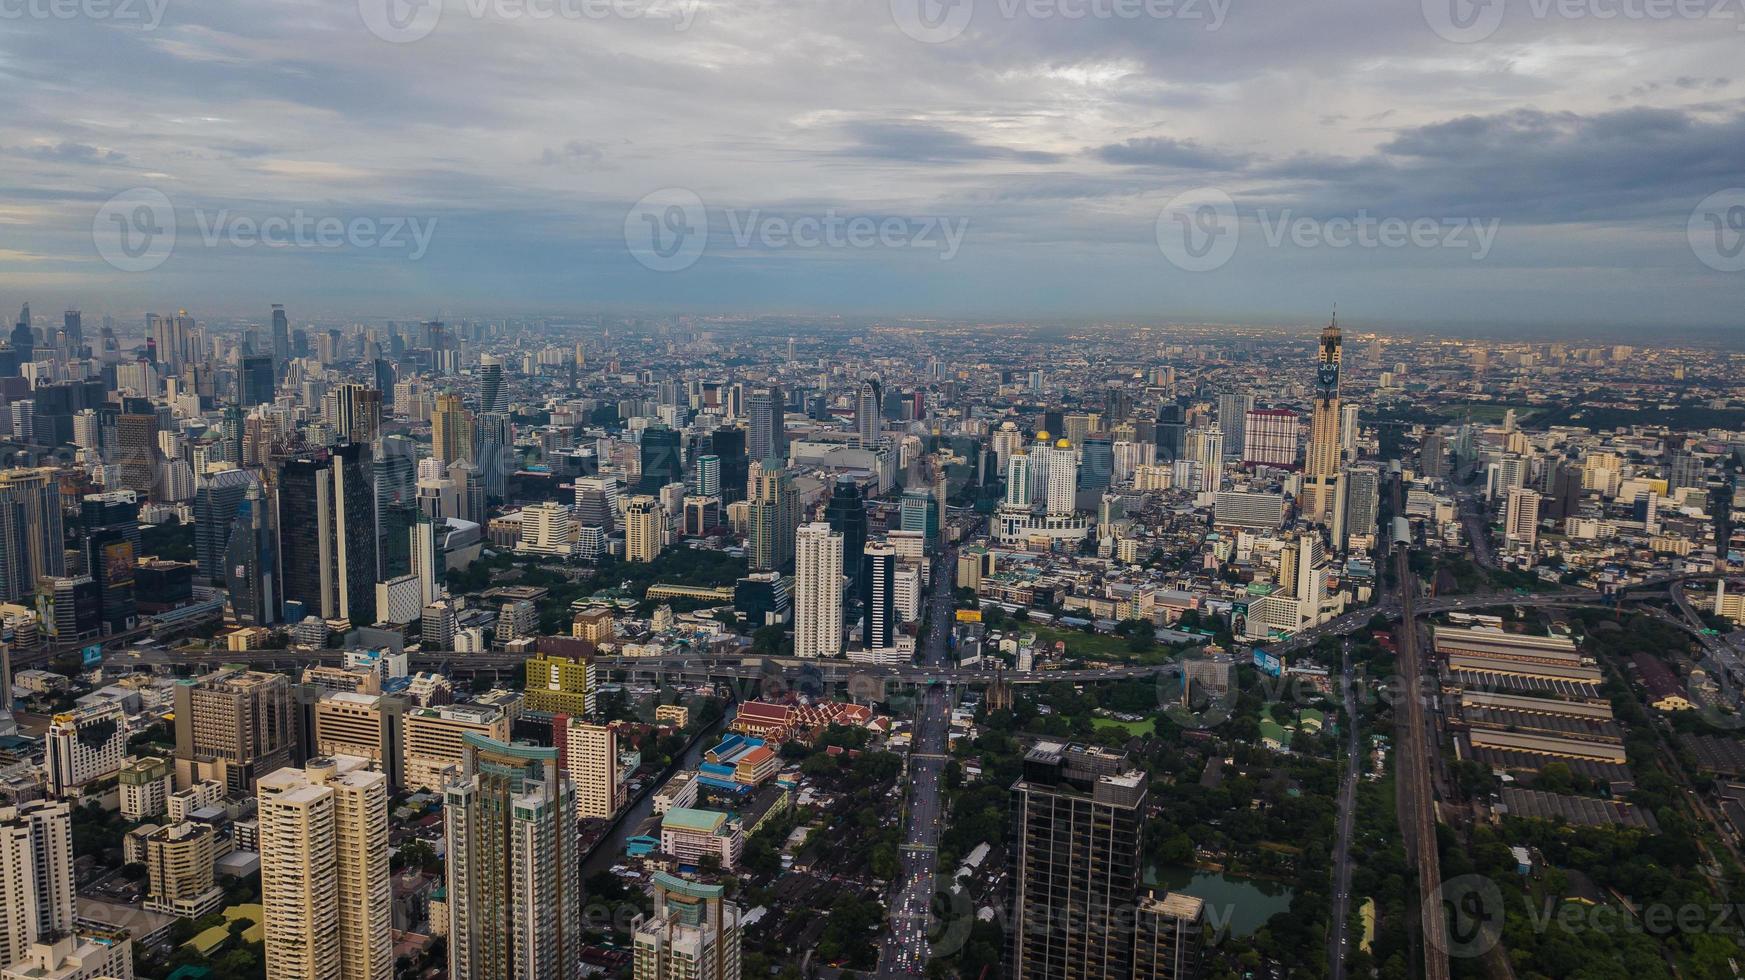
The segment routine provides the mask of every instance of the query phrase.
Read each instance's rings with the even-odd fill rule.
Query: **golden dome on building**
[[[1040,430],[1037,434],[1036,440],[1040,443],[1048,443],[1050,440],[1050,433],[1046,430]]]
[[[1060,438],[1056,444],[1057,448],[1064,449],[1070,449],[1072,445],[1071,441],[1066,438]]]

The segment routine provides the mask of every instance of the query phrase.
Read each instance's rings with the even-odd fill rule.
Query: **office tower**
[[[1138,902],[1135,924],[1135,950],[1132,977],[1147,980],[1191,980],[1199,974],[1204,942],[1204,900],[1179,893],[1156,894],[1152,892]]]
[[[284,768],[260,780],[258,799],[262,904],[267,977],[271,980],[390,980],[394,975],[389,837],[389,785],[385,775],[368,770],[363,759],[340,756],[313,759],[305,769]]]
[[[214,826],[207,823],[180,822],[160,827],[144,838],[148,885],[145,910],[177,916],[196,918],[216,910],[223,903],[224,889],[217,885],[215,873],[216,849]]]
[[[862,381],[858,387],[855,413],[856,433],[860,446],[869,447],[876,443],[881,433],[881,424],[880,413],[883,397],[882,389],[879,380],[870,378]]]
[[[70,803],[35,801],[13,806],[0,807],[0,962],[11,964],[24,958],[34,944],[51,942],[55,937],[72,933],[75,923]]]
[[[44,741],[47,787],[50,795],[58,799],[75,795],[88,783],[118,774],[125,760],[128,735],[126,716],[119,703],[111,700],[100,700],[88,705],[54,715]]]
[[[226,544],[222,571],[233,615],[240,626],[268,626],[280,621],[279,571],[277,557],[277,532],[273,525],[264,489],[251,478],[233,520]]]
[[[794,558],[794,536],[800,517],[798,491],[785,467],[761,469],[755,478],[747,515],[747,560],[752,571],[784,570],[792,566]]]
[[[1133,969],[1134,934],[1132,910],[1139,896],[1142,866],[1141,848],[1148,782],[1145,772],[1128,769],[1126,756],[1106,750],[1044,741],[1036,744],[1024,755],[1022,775],[1012,787],[1012,835],[1009,846],[1008,904],[1013,920],[1007,932],[1003,975],[1014,980],[1051,980],[1068,977],[1089,980],[1126,980],[1137,975]]]
[[[1531,551],[1536,544],[1541,496],[1537,491],[1519,487],[1509,488],[1506,503],[1504,525],[1506,545]]]
[[[350,444],[309,452],[280,461],[278,475],[279,582],[285,600],[299,600],[307,611],[324,619],[344,619],[359,627],[374,623],[374,586],[376,573],[374,493],[369,483],[369,451],[366,445]]]
[[[324,400],[327,411],[327,420],[338,438],[355,443],[373,443],[380,432],[382,413],[382,393],[377,389],[354,383],[344,383],[331,388]]]
[[[287,316],[283,304],[272,304],[272,338],[273,360],[277,373],[282,375],[292,354],[290,335]]]
[[[592,660],[554,655],[536,655],[525,662],[525,688],[523,694],[523,706],[527,711],[578,717],[592,715],[596,709],[596,693],[599,683]]]
[[[897,558],[896,550],[887,544],[872,544],[865,547],[861,565],[859,587],[861,604],[864,617],[863,640],[867,650],[880,650],[895,647],[898,627],[898,615],[895,602]]]
[[[249,408],[273,402],[276,396],[274,358],[269,355],[244,355],[241,359],[239,374],[239,403],[242,407]]]
[[[513,424],[509,415],[503,412],[479,413],[476,420],[475,437],[477,448],[476,463],[482,476],[484,493],[488,498],[503,499],[507,496],[508,478],[520,466],[514,450],[515,437]]]
[[[653,914],[637,916],[630,925],[634,938],[634,980],[741,980],[741,913],[736,905],[725,900],[725,887],[681,878],[664,871],[656,871],[652,880],[655,892]]]
[[[711,450],[720,460],[720,494],[725,504],[745,500],[748,492],[748,473],[749,459],[746,446],[746,429],[721,426],[710,435]]]
[[[1175,404],[1164,404],[1159,406],[1156,420],[1154,424],[1154,436],[1158,462],[1171,463],[1182,458],[1185,451],[1186,428],[1180,406]]]
[[[129,413],[121,414],[116,423],[117,454],[122,486],[145,498],[153,497],[157,490],[160,453],[158,436],[159,419],[156,413]]]
[[[903,491],[899,503],[899,529],[922,534],[923,548],[930,550],[936,545],[939,532],[939,515],[936,498],[927,489],[912,489]]]
[[[657,558],[665,544],[667,517],[666,511],[654,496],[638,495],[630,498],[626,505],[625,518],[625,556],[627,561],[652,562]]]
[[[1686,487],[1706,487],[1703,462],[1701,458],[1687,451],[1680,451],[1672,454],[1669,463],[1668,494],[1675,494],[1678,489]]]
[[[1343,500],[1343,534],[1336,536],[1336,544],[1341,548],[1345,548],[1351,535],[1370,537],[1376,533],[1380,502],[1380,473],[1375,467],[1349,467],[1341,476],[1341,496]]]
[[[374,448],[371,467],[376,504],[376,529],[378,564],[377,581],[385,581],[413,571],[410,550],[411,530],[418,516],[415,443],[405,436],[395,435],[380,439]]]
[[[247,492],[257,482],[247,470],[229,469],[199,475],[197,479],[194,506],[195,555],[198,575],[203,582],[222,581],[224,574],[224,564],[230,536]]]
[[[432,417],[432,456],[445,466],[458,461],[473,461],[475,443],[473,418],[463,405],[460,395],[452,393],[438,394]]]
[[[821,521],[800,526],[796,535],[795,622],[795,651],[797,656],[807,658],[839,655],[842,651],[844,538]]]
[[[10,335],[12,347],[16,354],[18,365],[27,364],[34,360],[35,335],[30,320],[29,303],[22,306],[19,320]]]
[[[480,361],[478,387],[479,408],[480,414],[502,412],[508,408],[504,392],[504,371],[502,359],[489,354],[481,354]]]
[[[1342,417],[1339,382],[1342,353],[1342,336],[1335,317],[1321,333],[1317,349],[1317,362],[1307,455],[1305,464],[1302,513],[1311,521],[1328,523],[1333,501],[1333,485],[1338,473],[1341,460],[1340,432]]]
[[[464,737],[461,774],[444,789],[449,966],[450,977],[526,980],[577,976],[582,942],[580,858],[576,829],[576,793],[553,748],[506,743],[468,732]]]
[[[1255,409],[1246,413],[1241,459],[1246,463],[1282,467],[1293,467],[1298,464],[1299,418],[1295,413],[1285,409]]]
[[[1552,470],[1548,512],[1549,517],[1558,521],[1579,515],[1582,494],[1583,472],[1579,465],[1565,462]]]
[[[697,458],[692,484],[695,496],[703,497],[722,497],[722,473],[720,456],[711,453],[702,455]]]
[[[81,501],[82,548],[86,569],[97,585],[103,628],[111,634],[132,629],[136,621],[135,580],[139,541],[138,503],[133,491],[123,491],[85,495]]]
[[[558,752],[559,768],[568,773],[575,792],[579,817],[583,819],[609,819],[614,815],[621,800],[616,731],[607,725],[589,723],[577,717],[559,715],[554,719],[553,732],[554,744]]]
[[[330,690],[320,695],[312,707],[310,743],[316,755],[332,757],[344,756],[362,759],[371,769],[386,776],[389,790],[402,786],[400,719],[405,702],[380,695],[378,682],[375,693],[363,693],[355,687],[350,690]]]
[[[65,575],[63,532],[57,471],[51,467],[0,470],[0,601],[21,602],[34,594],[40,577]]]
[[[1229,454],[1234,455],[1241,452],[1246,445],[1246,417],[1255,407],[1253,394],[1226,393],[1219,395],[1217,403],[1217,428],[1223,436],[1223,444]]]
[[[832,492],[826,506],[826,519],[831,529],[843,537],[843,567],[852,584],[858,581],[861,568],[861,558],[866,547],[868,522],[864,499],[859,483],[848,475],[839,475],[833,485]]]
[[[600,528],[603,534],[610,534],[617,526],[618,484],[615,478],[609,477],[582,477],[575,481],[575,497],[576,519],[579,526]]]
[[[298,742],[297,707],[287,675],[229,668],[192,680],[178,681],[173,688],[176,742],[175,758],[179,784],[186,786],[207,778],[223,783],[230,798],[239,799],[253,794],[258,778],[296,762]]]
[[[753,389],[749,395],[747,448],[750,460],[757,462],[776,460],[778,465],[786,461],[787,451],[785,433],[785,405],[781,388],[773,384]]]
[[[523,508],[520,514],[520,535],[515,548],[516,552],[561,556],[570,555],[574,549],[572,538],[573,527],[569,508],[553,501],[542,501]]]
[[[668,484],[683,482],[683,461],[681,433],[664,426],[650,426],[642,432],[639,445],[640,473],[639,489],[642,493],[656,495]]]
[[[74,357],[78,357],[83,344],[82,321],[82,313],[78,310],[66,310],[63,316],[63,331],[65,335],[68,348]]]
[[[1083,489],[1095,492],[1106,490],[1111,484],[1114,467],[1114,455],[1113,442],[1107,434],[1088,435],[1082,445],[1082,457],[1079,467],[1079,482]]]
[[[1435,432],[1425,433],[1420,445],[1419,462],[1418,470],[1424,476],[1445,480],[1448,474],[1448,451],[1446,441],[1442,434]]]

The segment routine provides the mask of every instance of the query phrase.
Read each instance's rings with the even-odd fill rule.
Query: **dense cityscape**
[[[1092,326],[685,316],[339,321],[263,304],[258,318],[22,312],[0,352],[7,467],[1,471],[0,978],[1088,977],[1733,976],[1742,957],[1734,906],[1745,827],[1740,454],[1745,445],[1744,356],[1714,348],[1481,340],[1341,328],[1114,323]]]

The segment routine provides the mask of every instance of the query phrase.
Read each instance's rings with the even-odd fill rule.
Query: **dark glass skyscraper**
[[[861,575],[861,560],[866,548],[868,521],[864,499],[859,484],[849,476],[838,476],[826,508],[826,518],[833,531],[844,535],[843,569],[851,581],[851,593],[853,583],[858,583]]]
[[[661,488],[670,483],[682,482],[683,476],[682,442],[680,433],[664,426],[651,426],[643,431],[640,444],[641,478],[639,484],[640,492],[647,494],[658,494]]]
[[[199,577],[202,582],[223,581],[229,537],[245,495],[256,480],[245,470],[231,469],[200,476],[197,481],[194,505],[195,533],[195,553]]]
[[[749,470],[745,430],[731,427],[723,427],[715,430],[711,440],[713,453],[720,458],[720,494],[724,504],[746,499]]]
[[[250,408],[273,401],[275,394],[275,371],[272,355],[244,355],[241,360],[239,382],[240,405]]]
[[[284,600],[299,600],[310,613],[325,619],[343,618],[355,625],[371,625],[375,620],[376,535],[367,531],[375,526],[375,500],[369,477],[369,448],[362,444],[346,444],[287,458],[279,465],[278,512],[280,577]]]

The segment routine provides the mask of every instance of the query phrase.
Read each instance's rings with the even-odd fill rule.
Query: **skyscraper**
[[[1311,521],[1330,523],[1335,481],[1338,475],[1341,458],[1341,436],[1342,413],[1340,395],[1340,373],[1342,353],[1342,335],[1335,318],[1321,333],[1317,349],[1317,363],[1301,512]]]
[[[460,395],[452,393],[437,394],[435,408],[431,418],[432,426],[432,456],[446,466],[460,460],[471,461],[474,457],[474,431],[473,418],[463,405]]]
[[[653,562],[664,547],[667,527],[667,514],[655,497],[644,495],[638,495],[630,498],[626,505],[625,520],[625,557],[627,561]]]
[[[840,474],[834,484],[826,508],[826,519],[832,530],[843,536],[843,567],[852,584],[858,581],[861,569],[861,558],[866,547],[868,520],[864,500],[859,483],[849,476]]]
[[[748,472],[749,458],[747,452],[746,429],[732,427],[720,427],[711,434],[711,449],[721,460],[720,479],[720,495],[724,504],[745,500],[748,492]]]
[[[370,770],[364,758],[338,756],[313,759],[305,769],[284,768],[259,780],[258,817],[266,974],[269,980],[391,980],[395,973],[391,927],[393,906],[389,864],[389,790],[387,776]]]
[[[39,578],[64,575],[65,563],[60,498],[56,470],[51,467],[0,470],[0,601],[18,602],[34,595]]]
[[[1246,415],[1255,408],[1254,395],[1247,393],[1225,393],[1219,395],[1217,403],[1217,426],[1224,438],[1223,444],[1230,455],[1239,454],[1246,444]]]
[[[796,536],[795,622],[795,654],[804,658],[836,656],[842,652],[843,602],[843,566],[844,538],[826,523],[814,522],[799,527]]]
[[[374,493],[368,481],[368,446],[350,443],[281,460],[277,479],[280,581],[284,599],[301,601],[310,613],[326,619],[345,619],[358,626],[374,624],[376,552]]]
[[[480,361],[478,389],[479,393],[479,412],[484,413],[505,411],[503,364],[501,359],[489,354],[481,354]]]
[[[870,447],[878,440],[881,429],[880,413],[883,397],[881,385],[877,378],[869,378],[862,381],[858,387],[855,412],[856,434],[861,447]]]
[[[464,736],[460,776],[444,789],[444,819],[447,853],[449,975],[457,979],[540,980],[575,977],[579,971],[581,889],[575,789],[558,763],[557,749],[506,743],[468,731]]]
[[[639,488],[642,493],[658,495],[662,488],[671,483],[682,482],[683,470],[682,440],[679,431],[661,425],[645,428],[640,436],[639,451],[641,474]]]
[[[725,900],[724,886],[691,881],[659,870],[653,875],[654,913],[636,917],[631,924],[635,945],[634,980],[741,980],[741,914],[737,906]]]
[[[1046,510],[1049,515],[1072,514],[1076,508],[1077,479],[1078,461],[1069,439],[1059,439],[1053,446],[1039,448],[1047,459]]]
[[[263,488],[251,479],[239,504],[227,538],[222,570],[232,612],[238,624],[245,626],[267,626],[280,621],[281,596],[278,589],[277,535]]]
[[[559,757],[559,767],[568,773],[575,790],[579,817],[585,819],[607,819],[613,816],[621,799],[618,763],[618,748],[616,730],[607,725],[589,723],[580,718],[559,714],[553,720],[553,738]]]
[[[194,507],[194,529],[197,572],[201,580],[207,582],[221,581],[224,576],[224,564],[230,536],[242,503],[250,487],[256,485],[255,479],[247,470],[228,469],[197,475]]]
[[[799,496],[791,476],[785,468],[759,469],[748,508],[747,559],[752,571],[785,570],[793,565],[795,533],[800,517]]]
[[[782,391],[778,385],[771,384],[753,389],[748,398],[749,424],[747,446],[750,460],[760,462],[773,459],[785,464],[787,453],[785,430],[785,404]]]
[[[1511,547],[1531,551],[1536,544],[1541,496],[1537,491],[1519,487],[1509,489],[1506,502],[1504,523],[1505,543]]]
[[[695,496],[720,498],[722,494],[721,475],[721,458],[714,454],[703,454],[697,458],[692,485]]]
[[[287,364],[291,357],[291,342],[287,314],[282,304],[272,304],[272,347],[273,361],[277,373],[282,377]]]
[[[898,616],[895,602],[897,555],[895,549],[885,544],[876,544],[865,547],[859,579],[860,599],[864,616],[863,643],[868,650],[882,650],[895,647],[898,624]]]
[[[294,763],[297,757],[298,737],[297,707],[287,675],[228,668],[200,678],[175,682],[173,693],[176,740],[175,755],[178,783],[185,786],[210,778],[225,784],[227,795],[236,800],[254,794],[257,778]]]
[[[239,388],[239,404],[246,409],[273,401],[276,396],[274,359],[271,355],[244,355],[241,359],[238,382]]]
[[[1015,980],[1039,980],[1068,977],[1089,980],[1127,980],[1135,976],[1133,909],[1141,884],[1143,823],[1148,785],[1146,773],[1128,768],[1126,756],[1102,749],[1040,741],[1025,754],[1021,778],[1011,787],[1013,832],[1009,847],[1008,908],[1012,916],[1004,959],[1004,975]]]

